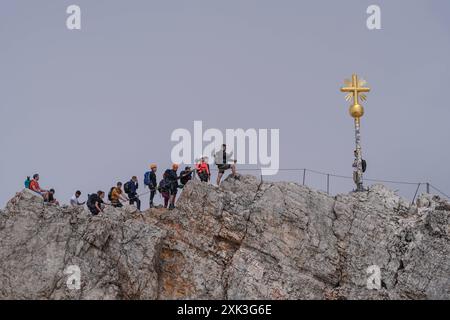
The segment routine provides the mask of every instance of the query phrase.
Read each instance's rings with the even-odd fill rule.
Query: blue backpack
[[[27,178],[24,183],[26,189],[29,189],[30,188],[30,184],[31,182],[30,177],[27,177]]]

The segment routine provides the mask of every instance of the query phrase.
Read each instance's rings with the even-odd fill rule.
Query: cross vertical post
[[[354,171],[353,177],[356,185],[356,192],[364,191],[363,182],[363,174],[361,140],[361,118],[364,114],[364,109],[362,105],[360,105],[360,101],[365,101],[367,98],[365,93],[370,92],[370,88],[363,86],[367,83],[363,80],[359,80],[357,75],[353,74],[351,80],[345,80],[345,86],[341,88],[341,92],[347,93],[346,98],[347,102],[353,100],[353,102],[349,109],[350,115],[354,118],[355,132],[355,143],[356,147],[354,157],[355,155],[355,160],[353,165]]]

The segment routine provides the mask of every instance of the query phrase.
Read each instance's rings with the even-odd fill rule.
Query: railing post
[[[422,183],[418,183],[418,185],[412,201],[411,205],[414,205],[415,200],[419,190]]]
[[[305,185],[306,175],[306,169],[303,169],[303,187]]]
[[[427,182],[426,185],[426,190],[427,194],[430,194],[430,183]]]
[[[330,174],[327,174],[327,193],[329,196],[330,192]]]

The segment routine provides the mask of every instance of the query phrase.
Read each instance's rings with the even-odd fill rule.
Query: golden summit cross
[[[352,80],[345,80],[345,87],[342,87],[341,90],[343,92],[347,92],[346,100],[349,101],[353,98],[353,102],[354,106],[359,104],[359,99],[363,100],[364,102],[367,98],[364,93],[370,92],[370,88],[366,87],[363,86],[366,85],[366,81],[361,79],[361,81],[356,74],[352,74]]]

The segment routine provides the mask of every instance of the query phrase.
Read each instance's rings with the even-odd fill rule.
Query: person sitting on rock
[[[93,215],[97,215],[101,212],[103,212],[103,206],[104,202],[103,199],[105,195],[105,193],[101,190],[96,193],[89,195],[87,203],[87,206],[90,211]]]
[[[48,192],[49,191],[40,188],[39,182],[38,182],[40,178],[39,174],[34,174],[32,179],[29,185],[29,189],[39,194],[44,197],[45,197]]]
[[[54,189],[50,189],[44,196],[44,202],[51,203],[49,204],[59,205],[59,202],[55,199],[54,194],[55,194],[55,190]]]
[[[231,169],[232,171],[232,176],[236,176],[236,165],[237,161],[235,160],[234,159],[232,164],[228,163],[232,161],[231,158],[233,153],[227,153],[226,150],[226,144],[222,144],[222,150],[221,150],[214,154],[214,159],[219,171],[217,178],[217,186],[220,186],[221,179],[226,170]]]
[[[81,206],[85,204],[85,202],[79,202],[79,199],[81,195],[81,191],[77,190],[73,196],[72,196],[70,200],[70,204],[72,207],[76,207]]]
[[[204,182],[208,182],[210,174],[209,167],[208,163],[205,161],[205,157],[202,157],[199,163],[197,163],[196,167],[198,176],[199,176],[200,181]]]
[[[122,187],[122,182],[117,182],[116,187],[113,187],[110,192],[109,199],[111,203],[112,206],[118,208],[123,207],[121,201],[123,201],[125,202],[130,200],[126,198],[126,197],[121,194],[123,194]]]

